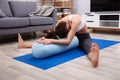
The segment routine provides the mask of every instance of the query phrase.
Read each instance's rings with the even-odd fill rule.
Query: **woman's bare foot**
[[[98,66],[99,56],[99,48],[97,44],[93,43],[92,43],[91,47],[91,51],[88,55],[88,57],[92,63],[94,67],[97,67]]]
[[[18,48],[23,48],[24,42],[19,32],[18,34]]]
[[[18,48],[31,48],[34,43],[35,42],[27,42],[23,41],[23,40],[19,32],[18,34]]]

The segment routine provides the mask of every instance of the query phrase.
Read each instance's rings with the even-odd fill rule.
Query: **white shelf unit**
[[[119,20],[100,20],[100,27],[108,27],[111,28],[109,27],[114,28],[118,28],[119,26]]]
[[[93,14],[84,14],[83,16],[82,14],[82,18],[86,21],[86,24],[90,27],[99,27],[99,15]]]
[[[98,28],[115,28],[120,29],[120,14],[102,14],[98,13],[100,14],[94,13],[87,13],[83,15],[82,14],[82,18],[85,20],[88,27],[92,27],[95,28],[93,27]]]

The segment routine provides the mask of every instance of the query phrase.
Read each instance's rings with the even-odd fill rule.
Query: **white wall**
[[[90,0],[74,0],[74,12],[77,14],[81,15],[85,13],[89,13],[90,11]]]

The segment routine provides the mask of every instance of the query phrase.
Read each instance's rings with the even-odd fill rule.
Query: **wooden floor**
[[[4,38],[5,39],[1,38],[0,41],[0,80],[120,80],[120,43],[104,49],[100,51],[101,55],[100,53],[99,65],[97,68],[93,68],[90,62],[86,56],[81,57],[65,63],[52,68],[47,70],[43,70],[32,66],[12,59],[14,57],[26,54],[31,52],[31,49],[18,49],[17,46],[17,35],[14,35],[14,37]],[[91,33],[91,36],[95,38],[107,39],[111,40],[115,40],[120,41],[120,32],[112,34],[111,33],[95,32],[96,33]],[[35,38],[29,37],[33,34],[27,35],[23,34],[24,39],[27,41],[31,41],[35,40],[39,37],[39,33],[37,38]],[[28,38],[25,37],[28,36]]]

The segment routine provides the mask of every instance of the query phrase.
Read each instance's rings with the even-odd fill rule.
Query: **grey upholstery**
[[[22,18],[10,17],[11,18],[7,17],[5,18],[1,18],[0,21],[0,28],[5,28],[3,29],[8,28],[15,28],[13,27],[17,28],[21,27],[25,27],[29,25],[29,20],[26,18]]]
[[[34,12],[36,8],[36,3],[35,2],[21,1],[9,1],[10,6],[12,10],[14,18],[15,17],[25,17],[29,16],[30,11],[31,12]]]
[[[53,29],[53,25],[44,25],[40,26],[29,26],[21,28],[16,28],[4,29],[0,29],[0,35],[7,35],[20,33],[33,32],[43,30],[49,29]]]
[[[56,20],[57,10],[55,9],[53,9],[53,12],[47,17],[43,17],[39,16],[31,17],[29,15],[30,12],[34,12],[36,8],[36,4],[35,2],[19,1],[14,1],[0,0],[0,6],[1,12],[5,13],[7,15],[4,17],[0,17],[0,36],[3,35],[15,34],[20,33],[32,32],[48,29],[53,29],[56,22]]]
[[[29,17],[30,23],[30,25],[37,25],[35,26],[40,25],[44,25],[49,24],[47,25],[52,24],[54,23],[54,22],[53,18],[49,17]]]
[[[6,15],[0,8],[0,18],[6,17]]]
[[[7,0],[0,0],[0,7],[3,12],[8,16],[12,16],[12,13],[9,5]]]

